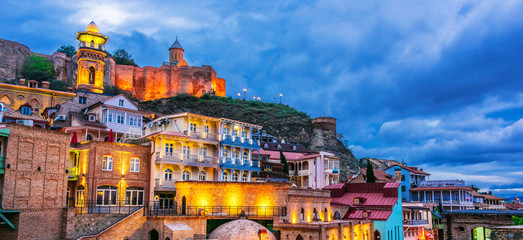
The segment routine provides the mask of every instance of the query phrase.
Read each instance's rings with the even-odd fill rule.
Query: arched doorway
[[[300,233],[296,238],[296,240],[303,240],[303,238]]]
[[[186,198],[187,197],[183,196],[182,201],[182,207],[181,212],[182,210],[182,215],[186,215]]]
[[[475,240],[491,240],[491,230],[487,228],[483,227],[477,227],[472,230],[472,239]]]
[[[377,230],[375,230],[374,235],[374,240],[381,240],[381,236],[379,231]]]
[[[159,240],[159,235],[158,231],[157,231],[154,229],[150,231],[149,234],[149,240]]]

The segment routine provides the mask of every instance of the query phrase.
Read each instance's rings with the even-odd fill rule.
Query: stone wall
[[[27,57],[31,52],[30,48],[20,43],[3,39],[0,38],[0,80],[9,80],[16,79],[22,76],[21,73],[22,67]]]
[[[169,97],[181,94],[189,94],[199,97],[206,93],[211,93],[214,91],[217,96],[225,97],[225,80],[217,77],[213,68],[205,65],[201,67],[177,66],[164,65],[159,68],[149,66],[142,68],[125,65],[115,65],[114,85],[123,90],[130,91],[134,97],[144,101]]]
[[[472,210],[473,211],[449,212],[443,212],[442,215],[443,219],[442,219],[444,235],[443,239],[450,240],[472,239],[472,233],[475,228],[479,227],[492,228],[502,226],[509,226],[513,224],[512,216],[523,216],[523,211],[494,211]]]
[[[129,216],[124,214],[74,214],[73,218],[69,219],[68,225],[71,225],[66,239],[77,239],[83,236],[95,235],[100,233],[125,218]],[[137,215],[141,217],[143,214],[142,209],[137,212],[131,216]]]

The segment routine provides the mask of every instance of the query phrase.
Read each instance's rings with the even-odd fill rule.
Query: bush
[[[35,80],[40,83],[43,81],[48,81],[50,82],[54,80],[56,76],[54,69],[54,64],[45,57],[38,56],[34,54],[30,54],[27,58],[22,68],[22,73],[23,77],[29,80]]]
[[[112,95],[118,95],[122,93],[122,90],[117,87],[118,86],[108,85],[104,85],[103,94]]]
[[[62,91],[67,91],[67,89],[69,86],[66,81],[55,80],[50,82],[49,89],[53,90]]]

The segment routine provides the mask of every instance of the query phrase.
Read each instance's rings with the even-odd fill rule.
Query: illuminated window
[[[182,176],[182,180],[186,181],[190,180],[190,175],[189,171],[185,170],[184,169]]]
[[[171,143],[166,143],[165,146],[165,155],[172,156],[173,150],[173,144]]]
[[[140,160],[137,158],[131,158],[130,163],[130,172],[139,172],[139,170]]]
[[[360,204],[360,199],[358,198],[354,198],[353,200],[354,204]]]
[[[139,206],[143,205],[144,191],[144,189],[139,187],[128,187],[126,190],[125,204],[129,206]]]
[[[232,181],[238,181],[238,173],[236,172],[234,172],[232,177]]]
[[[75,206],[85,206],[85,201],[84,203],[85,197],[85,187],[81,185],[77,187],[76,193]]]
[[[164,180],[167,181],[172,181],[173,171],[171,169],[167,168],[164,172]]]
[[[222,181],[228,181],[228,173],[227,172],[223,172],[222,179]]]
[[[97,188],[97,205],[108,206],[112,205],[116,205],[117,201],[117,188],[113,186],[101,186]]]
[[[89,69],[89,84],[94,84],[95,82],[95,71],[94,67],[91,66]]]
[[[20,109],[21,114],[26,115],[31,115],[32,109],[31,107],[26,106],[22,106]]]
[[[202,170],[203,171],[200,171],[198,176],[200,181],[205,181],[206,179],[206,172]]]
[[[248,180],[248,178],[247,173],[243,173],[242,178],[242,182],[247,182]]]
[[[111,171],[112,169],[113,161],[113,157],[111,156],[103,156],[102,166],[102,170]]]

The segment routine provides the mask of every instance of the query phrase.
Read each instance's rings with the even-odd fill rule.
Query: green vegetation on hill
[[[22,68],[22,74],[25,79],[38,81],[40,83],[43,81],[48,81],[50,82],[55,79],[56,75],[54,69],[54,64],[45,57],[36,55],[31,53],[27,58]]]
[[[199,98],[188,95],[179,95],[175,97],[144,102],[140,104],[143,110],[157,112],[163,114],[171,114],[185,112],[189,112],[209,116],[227,118],[254,124],[261,125],[270,134],[280,139],[284,139],[296,143],[308,144],[310,136],[312,132],[311,118],[306,114],[291,107],[281,104],[242,100],[229,97],[223,97],[211,96],[206,94]]]

